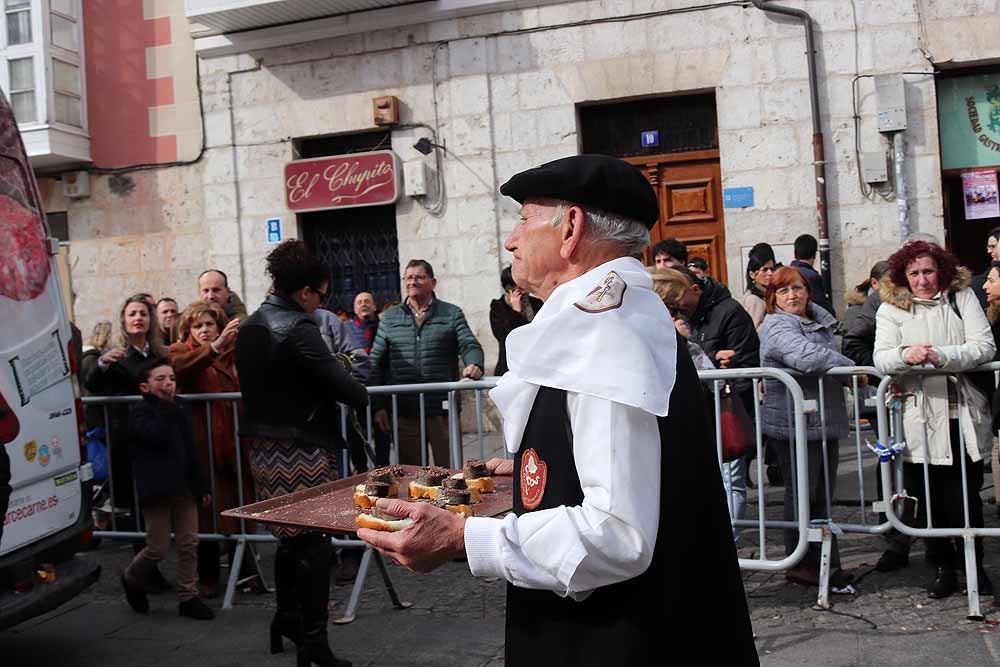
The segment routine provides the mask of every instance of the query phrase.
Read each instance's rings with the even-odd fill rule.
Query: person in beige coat
[[[773,250],[769,244],[763,243],[758,243],[749,252],[746,276],[746,290],[739,302],[750,315],[753,321],[755,329],[759,330],[766,314],[765,294],[777,267]]]
[[[903,425],[906,448],[903,455],[904,486],[910,495],[918,498],[916,525],[923,528],[928,522],[926,493],[930,493],[932,523],[934,528],[964,526],[965,517],[962,494],[962,465],[959,456],[964,456],[969,498],[969,518],[971,527],[983,527],[983,509],[980,494],[983,478],[983,456],[992,447],[991,416],[985,397],[962,372],[991,361],[996,350],[990,326],[974,292],[969,288],[971,277],[954,256],[935,244],[917,241],[903,246],[888,259],[891,268],[880,284],[881,305],[877,311],[874,362],[879,371],[896,376],[899,388],[904,393]],[[927,560],[935,569],[935,577],[928,587],[929,597],[946,597],[957,590],[956,570],[962,553],[949,538],[929,538],[925,539]],[[982,569],[982,539],[975,540],[980,592],[992,596],[992,585]],[[915,376],[906,374],[912,367],[932,366],[958,375]],[[929,485],[925,491],[923,463],[928,462]]]

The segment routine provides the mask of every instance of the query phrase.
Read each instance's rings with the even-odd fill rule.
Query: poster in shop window
[[[1000,217],[1000,199],[998,199],[998,187],[997,172],[993,170],[968,171],[962,174],[963,190],[965,209],[965,216],[966,220]]]

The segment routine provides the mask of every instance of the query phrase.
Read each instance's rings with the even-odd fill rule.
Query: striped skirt
[[[337,459],[334,453],[319,447],[303,447],[286,441],[256,438],[247,438],[251,470],[259,499],[264,500],[301,490],[338,479]],[[268,529],[277,537],[291,537],[305,532],[297,529],[271,525]]]

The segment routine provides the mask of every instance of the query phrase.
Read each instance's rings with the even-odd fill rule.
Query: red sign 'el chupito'
[[[286,204],[289,210],[297,212],[391,204],[398,200],[400,192],[401,169],[398,158],[392,151],[387,150],[293,161],[285,165]]]

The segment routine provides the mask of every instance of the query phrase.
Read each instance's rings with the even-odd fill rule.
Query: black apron
[[[630,580],[599,588],[581,602],[546,591],[507,586],[506,663],[509,667],[535,667],[690,664],[759,665],[717,459],[711,443],[703,393],[683,339],[678,339],[677,379],[671,395],[668,417],[658,419],[661,441],[661,483],[659,528],[651,565],[644,573]],[[582,505],[583,494],[576,468],[565,391],[542,387],[536,396],[515,461],[514,513]],[[545,472],[544,493],[539,497],[536,484],[528,487],[522,499],[521,464],[527,451],[537,461],[530,467]]]

